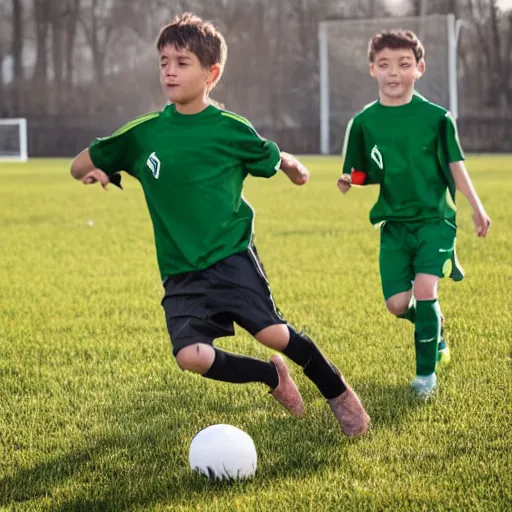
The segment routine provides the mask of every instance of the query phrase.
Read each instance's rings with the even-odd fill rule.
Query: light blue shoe
[[[430,375],[426,376],[416,376],[411,385],[415,391],[417,395],[421,398],[428,399],[433,393],[436,387],[437,383],[437,378],[435,372]]]

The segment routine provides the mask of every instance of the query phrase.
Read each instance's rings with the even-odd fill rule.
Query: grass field
[[[467,161],[476,187],[494,223],[486,241],[474,236],[469,206],[460,198],[458,251],[468,279],[459,284],[443,281],[439,292],[452,351],[452,365],[441,372],[436,398],[426,404],[416,400],[408,386],[415,370],[411,326],[386,314],[381,295],[377,263],[378,235],[368,223],[368,212],[376,196],[376,188],[354,190],[343,198],[336,189],[338,158],[303,158],[313,174],[307,188],[293,187],[283,175],[268,181],[248,179],[245,194],[257,211],[257,243],[279,307],[297,327],[306,328],[359,392],[373,421],[373,431],[363,440],[346,439],[319,394],[299,371],[292,369],[306,402],[307,416],[300,420],[288,416],[260,385],[235,386],[209,381],[180,371],[172,357],[160,303],[161,293],[149,217],[139,185],[126,177],[125,192],[83,186],[70,178],[68,160],[33,160],[26,164],[0,164],[0,510],[17,511],[292,511],[455,511],[506,511],[512,505],[512,396],[511,365],[512,311],[512,157],[474,156]],[[259,468],[253,481],[231,484],[212,483],[188,471],[188,443],[198,430],[212,423],[231,423],[252,435],[259,453]],[[219,340],[220,347],[269,359],[272,354],[241,331],[236,338]]]

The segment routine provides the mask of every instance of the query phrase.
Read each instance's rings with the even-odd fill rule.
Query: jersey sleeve
[[[353,170],[365,172],[368,172],[365,154],[364,138],[362,128],[357,116],[349,121],[346,130],[342,152],[343,166],[343,174],[351,174]]]
[[[233,146],[235,149],[236,155],[242,162],[247,172],[253,176],[258,177],[270,178],[279,170],[281,162],[280,149],[275,143],[264,138],[259,135],[250,122],[243,118],[237,116],[236,119],[235,129],[233,133]],[[228,117],[235,117],[233,114]]]
[[[463,151],[460,142],[456,122],[450,112],[447,112],[443,120],[442,133],[442,137],[443,139],[445,152],[449,163],[465,160]]]
[[[133,130],[128,130],[124,131],[122,128],[110,136],[102,138],[95,139],[89,147],[89,151],[90,157],[94,165],[110,176],[122,170],[132,174],[133,151],[135,144]]]
[[[280,149],[274,142],[259,138],[248,143],[244,149],[244,163],[245,167],[250,174],[256,177],[270,178],[279,170],[281,162]]]

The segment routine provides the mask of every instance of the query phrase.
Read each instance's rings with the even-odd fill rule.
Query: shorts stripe
[[[269,282],[260,260],[253,246],[249,246],[248,251],[249,257],[254,265],[258,274],[262,277],[266,284],[269,295],[270,300],[275,313],[281,318],[285,318],[284,317],[277,307],[274,300],[269,284]]]

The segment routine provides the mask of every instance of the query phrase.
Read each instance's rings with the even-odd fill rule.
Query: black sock
[[[273,363],[263,361],[253,358],[223,351],[214,347],[215,357],[213,364],[203,376],[210,379],[233,383],[261,382],[273,389],[277,387],[279,379],[276,368]]]
[[[305,375],[315,384],[326,399],[332,399],[342,394],[347,389],[338,370],[332,363],[327,360],[318,347],[308,336],[302,333],[298,333],[289,325],[290,339],[288,344],[283,353],[297,364],[303,367]]]

